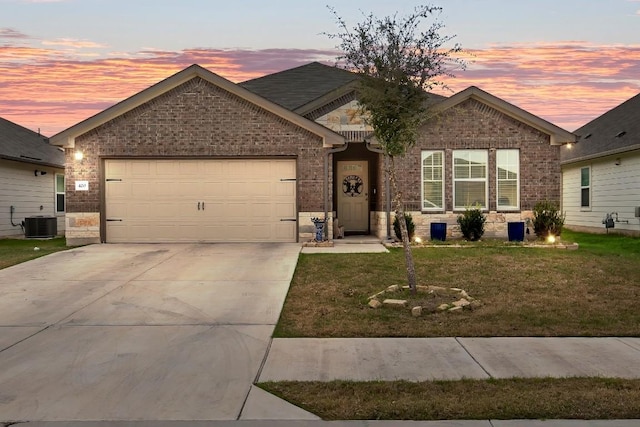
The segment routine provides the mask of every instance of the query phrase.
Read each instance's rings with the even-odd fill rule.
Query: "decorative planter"
[[[525,223],[520,221],[518,222],[508,222],[507,227],[508,225],[508,241],[524,241],[525,231]]]
[[[314,217],[310,220],[314,223],[316,231],[315,237],[315,241],[319,242],[323,241],[323,233],[325,221],[326,220],[322,219]]]
[[[430,231],[431,239],[434,240],[446,241],[447,227],[447,223],[437,223],[435,222],[430,224]]]

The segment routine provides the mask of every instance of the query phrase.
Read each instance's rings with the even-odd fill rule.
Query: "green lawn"
[[[579,243],[579,250],[536,248],[508,245],[503,242],[484,242],[478,246],[414,248],[413,252],[419,285],[461,288],[483,304],[478,308],[455,313],[446,312],[424,313],[422,317],[412,318],[409,308],[414,305],[436,307],[444,295],[423,292],[414,297],[405,290],[386,297],[410,300],[408,309],[389,308],[371,309],[367,306],[368,297],[393,285],[405,285],[406,276],[402,249],[392,249],[390,254],[301,254],[300,259],[275,333],[276,337],[345,337],[540,336],[640,336],[640,311],[636,308],[640,293],[640,239],[613,235],[591,235],[564,231],[563,240]]]
[[[0,269],[14,265],[52,253],[70,249],[66,245],[66,240],[62,237],[51,239],[0,239]]]
[[[326,420],[384,419],[388,420],[523,419],[640,419],[640,380],[632,380],[597,378],[535,379],[505,379],[417,382],[398,381],[394,382],[351,382],[343,381],[321,382],[296,382],[262,383],[260,387],[313,413]]]

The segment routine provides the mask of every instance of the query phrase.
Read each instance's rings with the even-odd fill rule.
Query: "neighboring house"
[[[25,218],[30,236],[56,234],[64,234],[65,195],[64,190],[64,152],[57,147],[50,145],[46,137],[0,117],[0,237],[12,237],[24,235]],[[31,220],[30,217],[48,217],[48,219]]]
[[[486,232],[488,236],[507,236],[507,222],[531,219],[533,206],[539,201],[547,200],[559,203],[561,186],[560,145],[575,141],[575,135],[475,87],[471,87],[448,98],[430,94],[431,118],[422,129],[416,145],[403,158],[397,159],[401,186],[407,210],[412,214],[417,236],[429,238],[431,222],[446,222],[450,234],[458,235],[457,216],[470,205],[479,204],[487,214]],[[386,212],[389,205],[384,159],[378,146],[367,138],[373,132],[360,117],[357,101],[357,78],[355,74],[317,63],[307,65],[245,82],[240,85],[342,134],[349,144],[332,155],[333,209],[346,233],[371,233],[383,238],[391,234]]]
[[[561,157],[563,180],[563,192],[562,209],[566,214],[565,224],[573,229],[592,232],[602,232],[609,231],[640,235],[640,93],[575,131],[579,138],[575,145],[562,148]],[[604,225],[609,217],[609,228]]]
[[[195,65],[52,137],[51,143],[67,149],[67,242],[251,241],[294,242],[313,238],[313,218],[337,217],[347,234],[374,234],[383,238],[387,236],[389,203],[384,170],[385,161],[376,142],[368,140],[371,130],[360,115],[356,97],[357,79],[353,73],[314,63],[236,85]],[[418,236],[428,237],[428,223],[445,221],[454,226],[457,215],[476,201],[488,212],[488,234],[506,235],[506,221],[526,219],[537,200],[560,200],[560,144],[576,141],[574,135],[474,87],[448,98],[432,96],[434,116],[424,128],[416,146],[399,162],[402,173],[400,184],[418,227]],[[82,153],[82,160],[74,160],[74,153]],[[329,238],[333,228],[329,223]]]

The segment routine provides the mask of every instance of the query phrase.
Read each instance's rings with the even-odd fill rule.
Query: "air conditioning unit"
[[[40,238],[55,237],[57,234],[57,217],[38,216],[26,217],[24,221],[25,225],[25,237],[30,238]]]

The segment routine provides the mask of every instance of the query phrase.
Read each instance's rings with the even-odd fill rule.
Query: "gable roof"
[[[561,150],[561,163],[570,163],[640,149],[640,93],[581,127],[574,132],[579,136],[578,143],[569,150]]]
[[[51,144],[62,146],[66,148],[74,148],[76,138],[127,112],[132,110],[194,78],[200,78],[218,87],[266,110],[322,138],[324,146],[341,145],[345,143],[344,137],[279,105],[252,92],[198,65],[194,64],[162,81],[130,97],[79,123],[51,137]]]
[[[317,62],[313,62],[305,65],[244,82],[240,85],[260,95],[301,115],[307,114],[326,105],[342,96],[357,90],[358,74],[336,67],[329,66]],[[448,98],[444,96],[428,92],[427,105],[435,112],[440,112],[453,107],[469,99],[474,99],[487,105],[550,136],[551,145],[559,145],[576,142],[576,135],[474,86],[472,86]],[[373,141],[376,139],[369,136],[369,140]]]
[[[325,104],[354,89],[358,78],[356,74],[340,68],[326,65],[318,62],[313,62],[301,66],[240,83],[242,87],[272,101],[281,106],[302,115],[313,109],[315,104]],[[328,96],[334,99],[326,99]]]
[[[57,147],[49,144],[48,138],[10,121],[0,118],[0,158],[10,160],[26,163],[50,166],[58,168],[64,168],[65,160],[65,153]]]
[[[576,135],[557,126],[527,111],[520,108],[474,86],[468,88],[458,93],[433,106],[434,112],[440,112],[458,105],[467,100],[472,99],[476,100],[493,108],[514,119],[524,123],[550,136],[550,141],[551,145],[560,145],[568,143],[572,143],[576,141]]]
[[[330,66],[317,62],[313,62],[308,64],[291,69],[268,75],[241,83],[240,85],[272,101],[301,115],[309,117],[309,114],[322,108],[346,95],[356,92],[358,88],[359,74],[334,66]],[[448,98],[444,96],[429,92],[426,105],[431,106]]]

